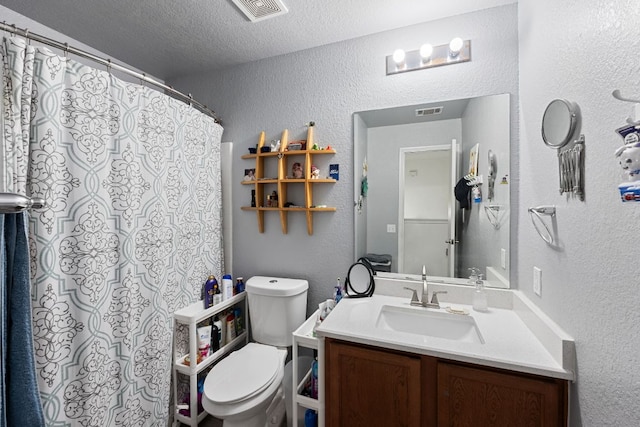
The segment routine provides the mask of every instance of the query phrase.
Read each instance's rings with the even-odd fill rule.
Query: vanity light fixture
[[[433,47],[432,45],[427,43],[422,45],[419,52],[421,57],[422,63],[424,64],[429,62],[433,53]]]
[[[387,75],[395,74],[403,72],[429,68],[457,63],[466,62],[471,61],[470,40],[466,40],[456,37],[447,44],[443,45],[434,46],[430,44],[423,44],[419,49],[406,52],[401,49],[397,49],[393,54],[386,57],[386,67]]]
[[[406,54],[404,50],[400,49],[396,49],[393,54],[393,60],[397,69],[400,70],[404,68],[406,64],[405,62]]]
[[[459,55],[464,43],[462,39],[458,37],[455,38],[450,41],[449,46],[449,54],[451,58],[457,58]]]

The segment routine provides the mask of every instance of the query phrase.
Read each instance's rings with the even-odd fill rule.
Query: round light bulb
[[[396,64],[399,65],[403,64],[405,59],[405,51],[401,49],[398,49],[394,51],[393,55],[393,59]]]
[[[423,60],[428,60],[431,56],[433,52],[433,46],[430,44],[423,44],[420,49],[420,54]]]
[[[449,45],[450,54],[452,57],[456,57],[459,53],[462,48],[464,43],[462,39],[458,37],[457,37],[453,39],[452,39]]]

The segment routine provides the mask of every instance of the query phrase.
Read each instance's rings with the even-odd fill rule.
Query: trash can
[[[298,421],[295,425],[293,422],[293,393],[295,392],[293,384],[293,361],[289,361],[285,366],[283,381],[283,385],[285,394],[287,426],[290,427],[304,426],[305,418],[305,409],[301,407],[298,408]],[[297,376],[298,382],[301,382],[305,375],[310,369],[313,359],[311,356],[298,356],[298,374]]]

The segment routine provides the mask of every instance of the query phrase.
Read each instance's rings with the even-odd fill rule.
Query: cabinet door
[[[444,362],[438,362],[438,426],[561,426],[566,424],[567,385],[566,381],[537,377],[487,369],[481,369]]]
[[[355,427],[360,426],[420,426],[421,413],[420,358],[367,347],[363,347],[327,339],[325,356],[326,364],[326,415],[327,425],[332,427],[343,426]]]

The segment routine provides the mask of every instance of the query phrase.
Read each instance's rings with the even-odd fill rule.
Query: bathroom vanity
[[[441,310],[410,306],[408,298],[379,295],[355,300],[344,299],[316,331],[323,342],[325,362],[325,425],[395,425],[418,426],[451,425],[531,425],[558,426],[567,424],[569,383],[574,379],[574,343],[518,291],[507,291],[502,308],[491,307],[487,313],[474,312],[467,304],[441,303]],[[446,311],[448,306],[467,314],[456,314]]]
[[[346,425],[352,426],[391,425],[417,426],[454,425],[525,425],[558,426],[566,425],[567,413],[568,381],[457,362],[448,359],[414,354],[349,343],[339,340],[327,339],[325,344],[326,370],[326,415],[327,425],[335,426]]]

